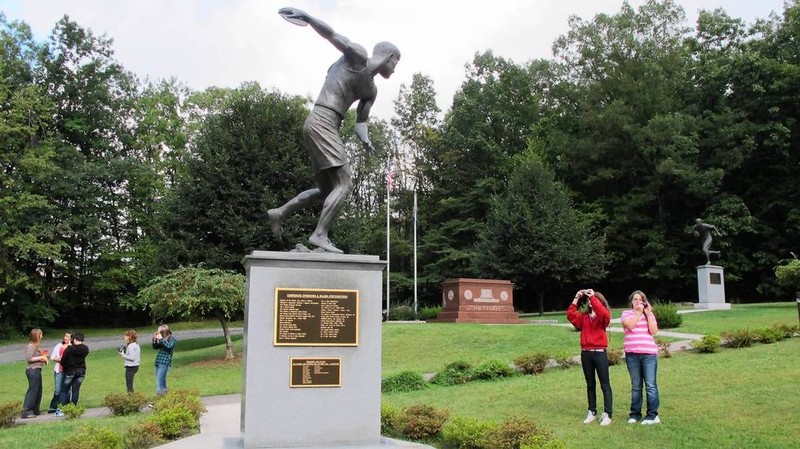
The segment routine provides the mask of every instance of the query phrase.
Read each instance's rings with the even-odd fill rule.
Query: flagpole
[[[387,264],[386,287],[386,307],[387,321],[390,310],[390,193],[392,185],[391,175],[392,177],[391,166],[387,166],[387,170],[386,209],[386,258]]]
[[[417,315],[417,249],[417,193],[415,188],[414,193],[413,216],[413,248],[414,258],[413,262],[414,276],[414,312],[416,317]]]

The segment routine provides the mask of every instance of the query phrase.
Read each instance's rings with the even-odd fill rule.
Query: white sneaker
[[[594,422],[596,418],[596,414],[591,411],[589,411],[584,421],[583,422],[584,424],[588,424]]]
[[[642,425],[647,425],[660,424],[661,422],[659,416],[655,416],[654,418],[650,419],[646,419],[641,422]]]
[[[610,425],[612,421],[610,417],[609,417],[607,413],[603,413],[601,417],[600,424],[600,426],[606,426]]]
[[[637,422],[638,421],[634,418],[629,418],[627,422],[629,424],[636,424]]]

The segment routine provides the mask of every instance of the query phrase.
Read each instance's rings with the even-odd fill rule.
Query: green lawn
[[[785,302],[781,303],[753,304],[732,305],[732,309],[727,311],[711,311],[683,314],[683,325],[673,330],[680,332],[707,334],[718,334],[722,332],[748,328],[752,329],[769,327],[775,325],[798,325],[798,310],[795,302]]]
[[[580,424],[586,413],[585,386],[582,371],[577,368],[549,371],[539,376],[525,376],[497,382],[477,382],[455,387],[432,387],[421,392],[384,394],[384,402],[399,408],[416,403],[424,403],[451,410],[451,416],[467,416],[487,420],[498,420],[513,416],[529,417],[550,428],[571,448],[607,447],[619,448],[795,448],[800,438],[800,423],[797,419],[797,390],[800,371],[796,356],[800,350],[800,339],[796,338],[770,345],[762,345],[708,355],[685,353],[659,360],[658,382],[660,391],[662,426],[627,425],[625,421],[630,401],[629,379],[625,366],[610,367],[614,397],[614,422],[609,428]],[[600,405],[602,396],[598,390]]]
[[[628,375],[624,365],[610,368],[615,395],[614,423],[609,429],[579,424],[585,414],[585,386],[580,369],[552,370],[535,377],[527,376],[496,382],[479,382],[453,387],[434,387],[421,392],[383,395],[386,402],[399,407],[420,402],[448,408],[452,414],[496,420],[511,416],[528,416],[549,427],[571,447],[596,447],[598,441],[613,441],[613,447],[656,447],[773,448],[792,447],[800,437],[800,423],[796,418],[800,339],[707,355],[684,353],[659,360],[659,384],[661,388],[663,425],[654,427],[626,426],[625,421],[629,399]],[[437,323],[384,323],[383,328],[383,376],[410,369],[421,373],[436,372],[449,362],[461,360],[476,364],[489,359],[511,361],[515,356],[542,351],[556,358],[579,354],[579,334],[567,327],[520,325],[484,325]],[[169,377],[169,387],[196,389],[204,396],[241,392],[242,378],[241,361],[223,363],[224,345],[222,337],[180,341]],[[776,324],[797,324],[796,303],[736,306],[732,311],[703,312],[684,315],[684,325],[675,331],[697,333],[716,333],[726,330],[766,327]],[[80,401],[86,407],[98,407],[106,393],[125,391],[122,361],[114,350],[92,351]],[[46,447],[78,424],[66,421],[0,430],[0,448]],[[26,388],[23,363],[0,364],[0,403],[22,399]],[[136,381],[137,390],[150,394],[154,391],[153,361],[155,352],[144,345],[142,367]],[[52,367],[44,368],[44,410],[52,394]],[[123,428],[131,421],[103,418],[96,423]],[[622,348],[622,333],[611,333],[611,348]],[[233,337],[237,354],[242,352],[242,336]],[[556,314],[545,319],[561,319]],[[77,423],[88,424],[88,418]]]

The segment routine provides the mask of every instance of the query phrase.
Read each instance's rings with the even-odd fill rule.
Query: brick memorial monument
[[[525,323],[514,310],[513,301],[513,283],[507,280],[492,280],[458,278],[445,280],[442,284],[443,309],[434,321],[439,322],[458,322],[508,324],[520,324]]]

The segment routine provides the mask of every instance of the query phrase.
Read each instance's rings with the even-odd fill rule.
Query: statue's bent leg
[[[282,206],[281,207],[268,210],[268,216],[270,223],[272,233],[278,243],[283,243],[282,234],[282,220],[288,215],[300,209],[304,209],[315,202],[321,200],[322,194],[320,188],[314,188],[302,192]]]
[[[317,227],[309,239],[309,243],[330,252],[340,253],[344,252],[335,247],[329,239],[328,234],[334,222],[338,217],[346,201],[350,195],[353,189],[353,184],[349,166],[345,165],[324,170],[320,175],[326,177],[327,182],[322,184],[331,186],[330,192],[324,200],[323,207],[318,223]]]

